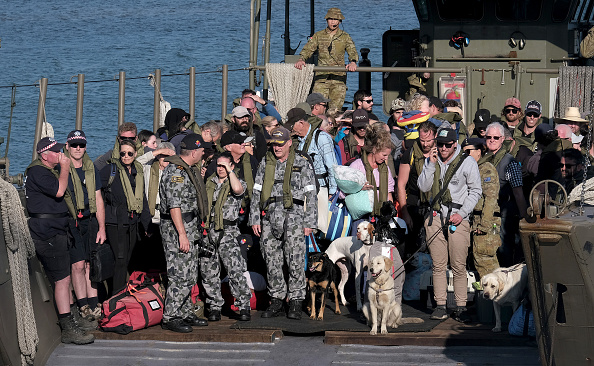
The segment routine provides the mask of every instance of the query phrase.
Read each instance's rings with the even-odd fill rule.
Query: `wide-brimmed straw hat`
[[[565,111],[564,117],[555,119],[555,122],[559,123],[563,123],[565,121],[569,121],[586,123],[589,121],[588,120],[581,118],[581,115],[578,107],[567,107]]]

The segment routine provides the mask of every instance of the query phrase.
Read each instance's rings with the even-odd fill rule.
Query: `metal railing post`
[[[471,107],[470,104],[471,100],[470,99],[470,93],[469,91],[472,84],[472,69],[470,66],[466,66],[465,70],[466,82],[466,86],[464,96],[464,104],[463,117],[465,125],[468,126],[472,118],[470,114]],[[472,109],[474,110],[474,106]]]
[[[255,21],[254,14],[255,0],[250,0],[250,47],[249,66],[251,67],[256,65],[254,54],[254,43],[258,43],[254,39],[254,19]],[[249,73],[249,88],[253,90],[255,87],[255,78],[256,70],[250,68]]]
[[[118,112],[118,127],[124,123],[125,103],[125,71],[120,71],[119,74],[119,89]]]
[[[196,76],[196,71],[195,67],[190,67],[189,72],[189,106],[190,122],[194,122],[195,120],[195,98]]]
[[[271,0],[267,0],[266,23],[264,51],[264,65],[270,62],[270,53],[271,21]],[[266,100],[268,99],[268,91],[269,85],[267,75],[264,70],[263,85],[263,93],[262,97]]]
[[[37,143],[41,138],[42,125],[44,120],[44,113],[46,97],[48,80],[47,78],[42,78],[40,81],[40,91],[38,105],[36,124],[33,148],[32,160],[34,160],[38,157],[37,153],[36,148]]]
[[[154,100],[153,123],[153,132],[156,133],[159,127],[160,119],[160,98],[161,76],[161,70],[156,68],[155,72],[155,76],[154,80],[155,84],[154,91]]]
[[[82,130],[83,107],[84,93],[84,81],[85,77],[84,74],[77,74],[77,101],[76,112],[75,129]]]
[[[224,121],[227,113],[227,105],[228,83],[228,65],[224,64],[222,68],[222,96],[221,121]]]

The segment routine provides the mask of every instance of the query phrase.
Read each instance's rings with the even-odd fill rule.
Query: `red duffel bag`
[[[104,331],[109,331],[121,334],[127,334],[133,331],[146,328],[153,325],[159,324],[162,320],[164,303],[163,296],[160,292],[159,288],[159,284],[148,278],[144,272],[134,272],[131,276],[125,288],[109,299],[103,302],[102,308],[104,317],[99,321],[99,327]]]

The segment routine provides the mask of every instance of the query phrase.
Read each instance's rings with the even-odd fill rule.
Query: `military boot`
[[[95,338],[93,334],[88,334],[77,326],[71,313],[68,317],[59,319],[61,330],[61,342],[64,343],[69,344],[71,343],[79,345],[88,344],[94,342]]]
[[[302,309],[302,300],[298,300],[292,299],[289,303],[289,310],[287,314],[287,318],[296,320],[300,320],[301,319]]]
[[[261,315],[262,318],[268,318],[280,316],[283,312],[283,301],[279,299],[275,298],[272,298],[271,303],[266,310]]]
[[[71,314],[73,317],[74,321],[77,326],[83,330],[87,331],[90,330],[96,330],[99,323],[95,320],[90,320],[82,316],[81,315],[77,306],[73,304],[72,306],[71,304]]]

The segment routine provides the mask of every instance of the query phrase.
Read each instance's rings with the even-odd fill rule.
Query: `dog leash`
[[[441,225],[443,226],[433,234],[426,243],[425,248],[429,248],[429,246],[432,242],[443,229],[449,226],[449,222],[448,224]],[[423,250],[423,246],[420,246],[407,260],[403,262],[401,266],[394,271],[395,274],[397,272],[406,265],[414,256],[416,254],[421,251],[422,248]]]

